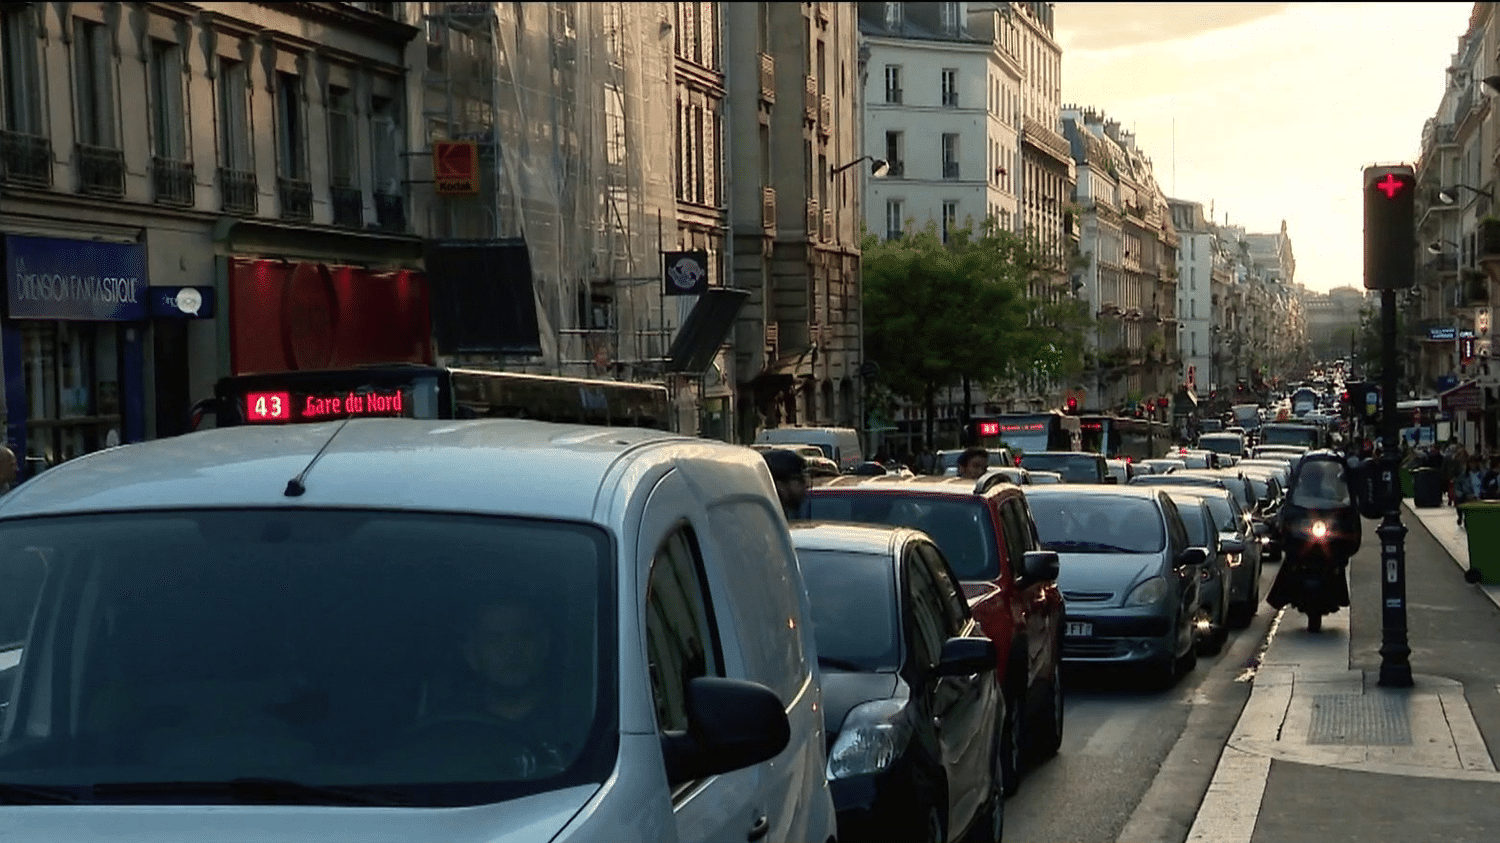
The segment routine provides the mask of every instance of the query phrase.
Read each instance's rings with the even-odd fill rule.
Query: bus
[[[976,418],[972,421],[976,444],[988,448],[1008,447],[1018,455],[1043,451],[1082,451],[1080,418],[1054,410],[1034,413],[1014,413]]]
[[[1446,442],[1452,431],[1451,414],[1442,412],[1439,399],[1434,398],[1397,401],[1397,416],[1401,442],[1418,447],[1424,447]]]
[[[1146,460],[1160,457],[1172,444],[1171,429],[1166,423],[1142,418],[1094,415],[1081,417],[1081,450],[1098,453],[1110,459]]]
[[[663,385],[573,378],[439,366],[393,364],[343,369],[250,374],[226,377],[217,382],[214,396],[194,404],[188,428],[198,429],[209,415],[217,426],[306,423],[356,417],[397,417],[434,419],[517,418],[555,422],[672,430],[674,415],[668,391]]]

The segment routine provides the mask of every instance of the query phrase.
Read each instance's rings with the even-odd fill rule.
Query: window
[[[921,668],[931,668],[938,663],[943,645],[947,638],[945,606],[940,588],[927,564],[926,565],[914,550],[908,552],[906,561],[904,589],[910,612],[907,635],[913,664]]]
[[[5,130],[40,137],[46,134],[42,118],[42,96],[41,71],[34,20],[41,6],[7,8],[0,12],[0,47],[3,51],[3,68]]]
[[[150,75],[151,119],[153,154],[159,158],[174,161],[187,161],[184,97],[184,82],[181,47],[175,43],[153,40],[150,47],[148,71]]]
[[[301,78],[293,74],[277,72],[276,76],[277,118],[277,139],[280,158],[280,175],[288,179],[307,180],[305,126],[301,85]]]
[[[958,31],[960,27],[959,15],[960,4],[956,2],[941,2],[940,7],[940,22],[943,31],[948,34],[952,34]]]
[[[1024,555],[1029,548],[1031,537],[1029,520],[1019,500],[1014,498],[1001,503],[1001,510],[1007,561],[1012,576],[1018,577],[1024,572]]]
[[[77,104],[78,143],[100,148],[114,149],[118,147],[111,71],[113,56],[106,28],[100,23],[76,19],[73,51]]]
[[[394,99],[375,95],[371,100],[372,161],[375,192],[390,195],[399,195],[402,168],[400,161],[400,123]]]
[[[948,638],[962,634],[968,620],[971,616],[967,606],[967,599],[962,589],[952,575],[950,566],[935,545],[921,542],[917,547],[918,553],[927,566],[943,599],[945,627]]]
[[[695,537],[688,529],[682,529],[669,536],[658,551],[649,574],[646,601],[647,656],[659,731],[684,731],[687,727],[687,689],[691,680],[698,677],[723,675],[718,643],[710,624],[709,602],[702,574]]]
[[[899,131],[887,131],[885,137],[885,159],[888,165],[888,175],[892,177],[899,177],[904,175],[904,133]]]
[[[955,133],[943,133],[941,140],[943,179],[956,179],[960,177],[958,157],[959,135]]]
[[[949,242],[950,232],[955,231],[957,227],[958,206],[958,202],[949,200],[942,203],[942,242],[946,243]]]
[[[20,323],[28,418],[26,456],[37,459],[50,466],[108,446],[120,444],[120,396],[117,330],[113,323],[27,321]]]
[[[220,157],[222,165],[225,169],[241,172],[249,172],[254,170],[250,133],[248,101],[249,92],[246,66],[240,62],[221,58],[217,92],[218,106]]]
[[[902,200],[887,200],[886,207],[886,240],[896,240],[901,237],[904,227],[904,212]]]
[[[884,16],[886,28],[892,30],[898,29],[902,26],[903,18],[903,4],[898,2],[885,2]]]
[[[352,187],[357,185],[356,165],[358,158],[358,144],[354,130],[354,113],[352,92],[346,88],[330,86],[328,92],[328,136],[330,160],[330,178],[333,185],[343,187]]]
[[[901,65],[886,65],[885,70],[885,103],[890,104],[902,104],[901,71]]]
[[[942,104],[948,107],[954,107],[958,106],[957,69],[942,69],[941,74],[941,82]]]
[[[722,569],[724,590],[737,596],[729,605],[737,637],[749,644],[744,649],[746,678],[767,685],[787,704],[796,698],[803,679],[811,672],[798,636],[787,636],[788,620],[802,616],[805,587],[794,578],[796,556],[777,530],[778,516],[770,501],[741,500],[712,506],[707,513],[716,533],[724,537],[724,546],[738,548],[738,557],[768,561],[768,566],[727,565]]]

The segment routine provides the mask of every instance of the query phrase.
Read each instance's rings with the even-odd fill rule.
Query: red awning
[[[1483,394],[1476,381],[1470,380],[1439,394],[1440,409],[1445,412],[1478,411],[1483,409]]]

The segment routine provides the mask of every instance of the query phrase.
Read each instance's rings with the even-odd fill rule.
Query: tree
[[[991,383],[1038,375],[1054,377],[1075,373],[1082,368],[1083,315],[1075,299],[1052,302],[1030,296],[1031,285],[1055,268],[1029,239],[1002,229],[991,217],[976,232],[972,221],[950,231],[945,244],[934,223],[886,242],[867,232],[862,244],[863,294],[867,357],[878,364],[883,383],[894,396],[921,403],[925,414],[925,440],[932,447],[937,392],[961,381],[968,407],[970,382]]]

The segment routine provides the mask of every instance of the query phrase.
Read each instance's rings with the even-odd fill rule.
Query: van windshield
[[[593,526],[481,516],[312,509],[214,510],[84,515],[0,522],[0,712],[0,782],[67,789],[78,802],[244,802],[234,779],[289,780],[291,790],[258,792],[250,799],[318,804],[474,805],[606,779],[615,763],[615,630],[610,539]]]

